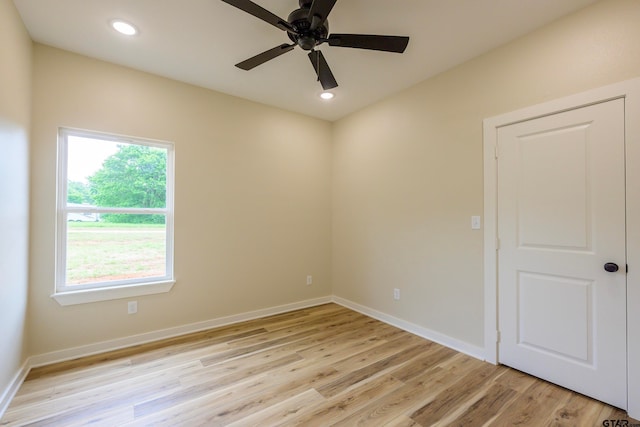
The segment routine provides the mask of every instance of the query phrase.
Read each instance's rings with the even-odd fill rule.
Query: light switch
[[[472,229],[477,230],[481,229],[481,217],[479,216],[472,216],[471,219],[471,227]]]

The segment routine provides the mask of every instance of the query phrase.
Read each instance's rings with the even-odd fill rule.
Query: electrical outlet
[[[133,314],[137,313],[137,301],[129,301],[128,304],[128,314]]]
[[[306,279],[306,283],[307,285],[311,285],[313,283],[313,279],[311,275],[308,275]]]
[[[394,300],[400,300],[400,289],[396,288],[394,288],[393,292],[393,296]]]

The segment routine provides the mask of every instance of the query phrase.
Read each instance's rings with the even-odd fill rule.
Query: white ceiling
[[[38,42],[244,98],[325,119],[334,120],[463,62],[595,1],[585,0],[339,0],[329,16],[330,32],[381,34],[411,36],[407,50],[402,54],[333,47],[324,44],[321,48],[339,84],[335,91],[336,97],[327,103],[318,97],[321,89],[306,53],[299,48],[249,71],[240,70],[233,65],[275,46],[289,42],[286,33],[219,0],[13,0],[32,38]],[[297,0],[253,0],[258,4],[285,19],[298,5]],[[125,19],[139,27],[140,35],[129,37],[119,35],[108,26],[113,18]]]

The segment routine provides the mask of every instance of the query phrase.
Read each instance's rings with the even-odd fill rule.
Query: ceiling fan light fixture
[[[122,20],[117,19],[111,21],[111,25],[113,29],[120,33],[124,35],[131,36],[136,35],[138,32],[137,28],[131,24],[127,22]]]
[[[320,94],[320,97],[324,100],[330,100],[334,98],[335,97],[334,93],[326,91]]]

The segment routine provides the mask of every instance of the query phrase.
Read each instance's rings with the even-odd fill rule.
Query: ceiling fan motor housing
[[[298,34],[293,33],[288,31],[287,33],[290,39],[304,50],[310,51],[323,40],[326,40],[329,32],[328,25],[328,21],[325,20],[325,22],[314,30],[311,29],[312,25],[309,19],[309,11],[312,1],[298,0],[301,8],[295,10],[288,15],[288,22],[297,30]]]

